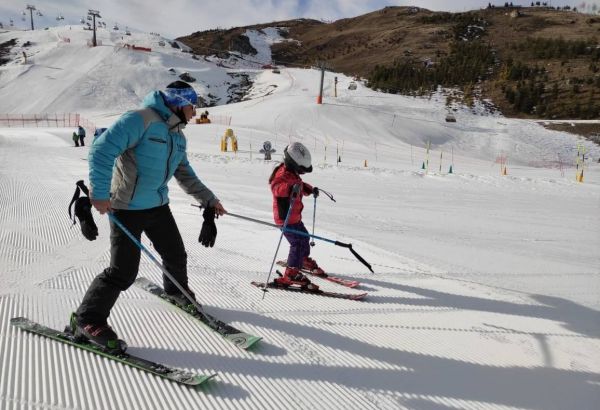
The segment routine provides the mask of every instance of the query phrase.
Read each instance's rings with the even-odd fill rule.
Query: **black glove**
[[[75,216],[79,219],[81,230],[85,238],[91,241],[95,240],[98,235],[98,229],[95,223],[91,212],[92,206],[89,197],[81,197],[77,199],[74,206],[74,210]]]
[[[215,207],[206,207],[203,212],[203,217],[204,219],[198,241],[205,247],[212,247],[214,246],[217,234],[217,230],[215,222]]]
[[[79,220],[82,233],[86,239],[92,241],[96,239],[98,235],[98,229],[93,219],[91,202],[89,196],[89,191],[83,180],[76,181],[76,189],[70,203],[68,208],[69,216],[75,225],[75,217]],[[71,215],[71,209],[74,204],[74,216]],[[80,197],[82,191],[87,196]]]
[[[319,189],[317,187],[313,187],[312,194],[316,199],[319,195]]]

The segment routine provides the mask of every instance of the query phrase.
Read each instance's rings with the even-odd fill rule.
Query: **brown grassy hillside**
[[[438,84],[463,91],[467,104],[475,96],[490,99],[506,115],[524,117],[553,118],[598,118],[600,111],[600,49],[596,50],[600,36],[600,18],[575,12],[540,7],[512,9],[502,7],[459,13],[434,12],[414,7],[387,7],[371,13],[326,24],[313,20],[300,19],[225,30],[198,32],[180,39],[199,54],[214,54],[219,51],[234,50],[252,54],[243,32],[249,28],[280,27],[286,29],[288,38],[299,41],[276,44],[273,48],[273,60],[280,64],[312,65],[324,60],[332,70],[366,78],[373,87],[389,91],[413,94],[427,93]]]

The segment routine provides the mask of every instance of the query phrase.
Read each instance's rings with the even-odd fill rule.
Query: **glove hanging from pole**
[[[215,243],[217,234],[217,228],[214,220],[216,216],[215,209],[214,207],[206,207],[203,212],[203,216],[204,220],[198,240],[203,246],[208,247],[213,247]]]
[[[92,211],[92,207],[89,196],[89,191],[82,180],[76,182],[76,189],[72,199],[69,205],[69,215],[72,219],[74,224],[76,223],[75,219],[76,217],[79,221],[82,233],[86,239],[92,241],[96,239],[98,235],[98,229],[93,218]],[[74,203],[74,216],[71,215],[71,209]],[[84,197],[80,197],[80,193],[82,190],[85,195]]]

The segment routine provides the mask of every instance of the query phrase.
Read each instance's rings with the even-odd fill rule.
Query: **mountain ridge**
[[[439,66],[443,66],[449,58],[460,61],[449,65],[450,69],[460,73],[462,69],[461,61],[469,58],[453,51],[457,45],[479,43],[489,48],[495,55],[495,62],[489,65],[484,76],[466,77],[459,83],[439,83],[444,87],[460,90],[462,100],[468,105],[473,97],[492,101],[504,115],[522,118],[573,119],[591,119],[600,116],[600,46],[596,37],[600,31],[600,18],[568,10],[559,10],[548,7],[495,7],[458,13],[436,12],[416,7],[387,7],[370,13],[329,23],[306,19],[296,19],[221,30],[202,31],[178,38],[196,53],[226,55],[230,50],[252,55],[251,49],[239,47],[247,30],[260,30],[266,27],[279,27],[288,40],[272,45],[273,63],[286,65],[312,66],[323,60],[332,71],[367,79],[372,88],[412,95],[422,95],[438,88],[435,80],[411,83],[403,77],[382,82],[377,75],[383,71],[386,77],[400,66],[415,71],[417,76],[426,77]],[[557,50],[553,55],[539,55],[544,48]]]

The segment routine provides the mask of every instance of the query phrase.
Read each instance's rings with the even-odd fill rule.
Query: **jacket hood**
[[[141,105],[145,108],[150,108],[157,112],[161,117],[168,125],[171,130],[176,127],[178,131],[180,131],[185,128],[185,123],[183,123],[179,117],[169,109],[165,103],[162,92],[160,91],[154,91],[146,95]]]
[[[145,96],[141,106],[154,109],[165,121],[169,119],[174,113],[167,107],[165,103],[161,91],[154,91]]]

